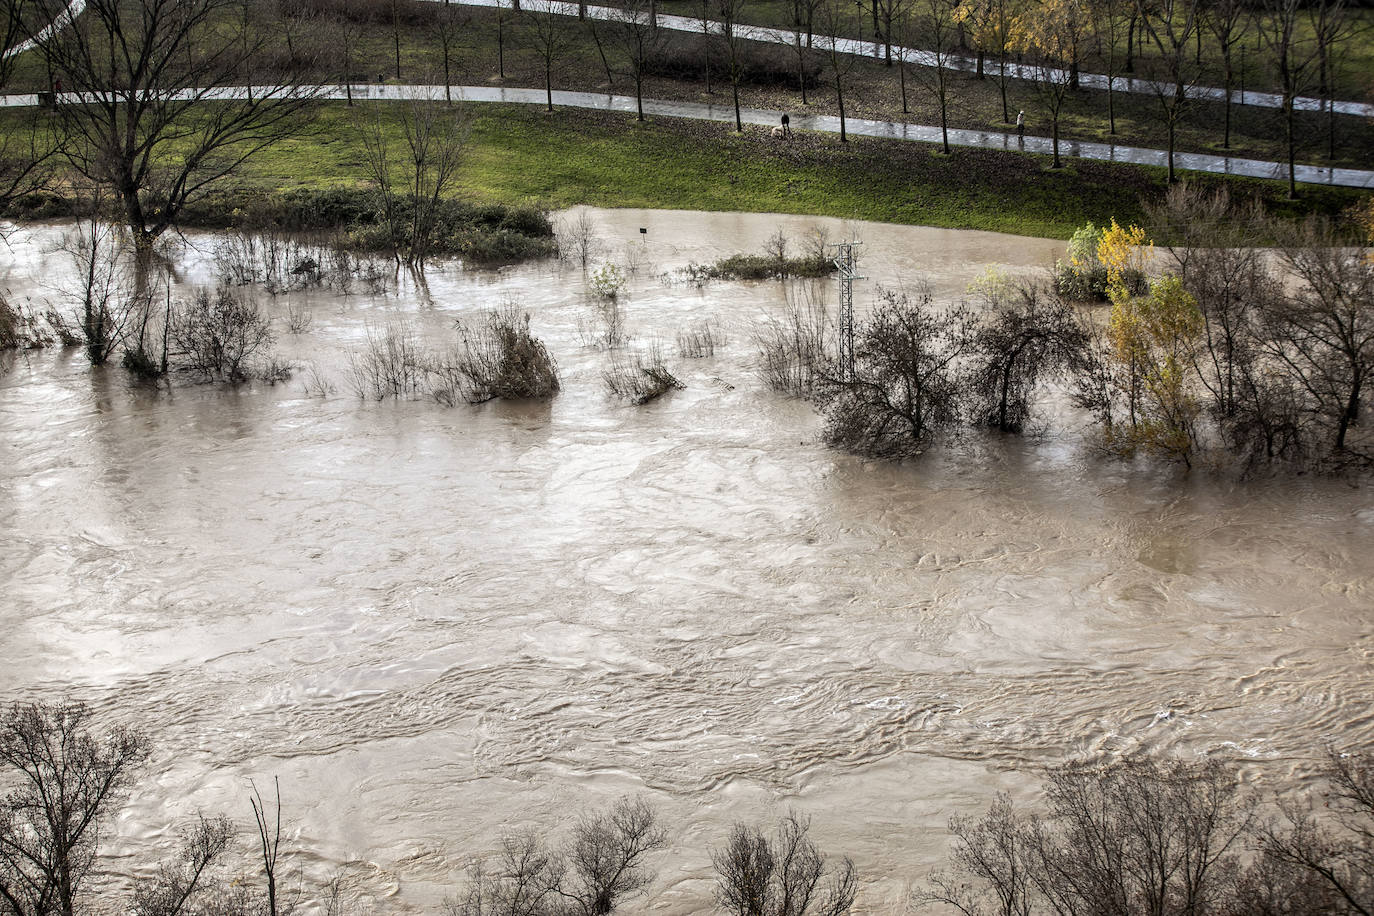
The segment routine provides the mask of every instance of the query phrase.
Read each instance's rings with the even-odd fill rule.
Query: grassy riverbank
[[[1162,195],[1167,183],[1162,169],[1069,159],[1064,169],[1050,169],[1048,158],[1000,151],[957,149],[947,157],[925,144],[859,138],[843,144],[835,136],[800,132],[786,143],[758,127],[737,135],[730,125],[665,118],[638,124],[631,115],[563,109],[548,113],[534,106],[469,105],[470,133],[459,193],[477,202],[561,208],[576,205],[812,214],[907,224],[988,230],[1065,239],[1084,221],[1139,221],[1142,199]],[[251,213],[254,222],[270,221],[277,202],[296,189],[365,188],[363,153],[354,118],[379,116],[394,129],[395,106],[346,108],[342,103],[322,105],[309,132],[255,158],[186,216],[187,225],[223,225]],[[1365,195],[1355,190],[1309,186],[1296,204],[1283,200],[1283,187],[1277,183],[1209,176],[1189,176],[1207,185],[1227,184],[1238,197],[1260,196],[1273,211],[1286,215],[1339,214]],[[61,215],[53,207],[31,215]]]

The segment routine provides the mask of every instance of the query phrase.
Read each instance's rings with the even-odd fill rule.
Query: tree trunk
[[[999,53],[999,85],[1003,116],[1003,123],[1010,123],[1007,92],[1006,56],[1004,48]]]
[[[1125,64],[1125,72],[1130,73],[1134,73],[1134,44],[1137,14],[1133,13],[1130,18],[1128,24],[1128,41]]]
[[[1171,185],[1176,182],[1175,161],[1176,129],[1175,118],[1171,117],[1168,124],[1167,158],[1168,170],[1168,181]]]
[[[732,81],[731,79],[733,101],[737,128],[737,132],[742,132],[742,123],[739,96],[738,78],[732,65]]]
[[[1297,194],[1295,173],[1295,138],[1294,123],[1295,115],[1292,94],[1286,94],[1284,107],[1285,111],[1285,120],[1289,187],[1288,198],[1292,200],[1297,200]]]
[[[898,67],[903,114],[909,114],[908,98],[905,77],[905,62],[904,55]]]
[[[394,49],[396,77],[398,81],[402,78],[401,60],[400,53],[400,41],[399,14],[395,0],[393,0],[392,7]]]
[[[948,137],[947,118],[947,98],[946,93],[943,89],[939,95],[941,111],[942,149],[945,155],[950,155],[950,146]]]
[[[847,142],[846,123],[842,86],[842,82],[837,72],[836,82],[838,106],[840,117],[840,136],[841,142]]]
[[[1052,168],[1056,169],[1061,168],[1059,145],[1059,135],[1058,112],[1056,111],[1052,118],[1052,137],[1053,157]]]
[[[600,40],[598,31],[594,22],[589,25],[592,35],[606,74],[608,81],[608,86],[614,91],[614,81],[612,71],[609,65],[608,59],[605,53],[603,44]]]
[[[1108,74],[1107,95],[1107,100],[1109,119],[1109,135],[1116,135],[1114,107],[1114,77]]]
[[[547,109],[550,113],[553,109],[551,89],[551,64],[546,64],[546,87]]]
[[[1362,384],[1362,377],[1357,374],[1350,391],[1346,407],[1339,420],[1335,449],[1339,451],[1344,450],[1346,437],[1349,426],[1358,421],[1359,402]]]
[[[1224,89],[1225,93],[1224,108],[1224,122],[1223,149],[1230,149],[1232,89],[1234,77],[1229,50],[1224,60]]]

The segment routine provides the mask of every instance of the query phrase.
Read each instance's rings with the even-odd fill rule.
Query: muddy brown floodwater
[[[749,328],[782,301],[778,283],[664,284],[663,271],[761,247],[771,231],[840,223],[803,217],[591,210],[611,258],[645,239],[625,308],[635,343],[672,342],[679,327],[710,316],[730,337],[713,359],[673,361],[688,388],[640,409],[610,402],[600,387],[606,353],[585,347],[578,329],[592,318],[580,270],[543,262],[490,273],[435,268],[425,295],[407,281],[396,296],[300,296],[315,318],[302,335],[280,334],[279,353],[339,379],[345,354],[375,329],[404,319],[431,346],[452,339],[451,322],[511,299],[525,308],[564,370],[564,391],[550,403],[444,407],[428,401],[360,403],[341,381],[333,398],[307,398],[301,385],[132,387],[119,369],[91,370],[77,351],[32,353],[0,378],[0,694],[7,698],[84,698],[104,717],[148,730],[157,752],[110,836],[110,873],[127,873],[198,808],[248,819],[246,780],[279,778],[296,861],[315,879],[343,867],[378,912],[434,912],[472,855],[492,850],[508,827],[548,828],[624,793],[645,794],[666,816],[672,845],[640,910],[685,914],[705,907],[712,886],[708,852],[734,821],[805,812],[823,848],[856,859],[865,912],[901,912],[906,889],[946,853],[948,816],[982,811],[998,789],[1031,798],[1043,764],[1128,750],[1233,758],[1255,785],[1303,785],[1326,744],[1370,747],[1374,498],[1363,484],[1298,478],[1245,483],[1095,457],[1067,413],[1039,440],[979,440],[904,464],[871,463],[823,448],[811,409],[766,391],[753,375]],[[1063,243],[979,233],[861,224],[865,303],[876,285],[929,279],[940,296],[953,297],[988,263],[1027,269],[1051,263]],[[54,227],[16,231],[6,257],[11,296],[56,300],[65,269]],[[212,236],[191,236],[183,278],[207,282]]]

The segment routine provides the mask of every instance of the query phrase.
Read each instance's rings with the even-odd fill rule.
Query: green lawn
[[[534,106],[470,106],[471,133],[459,192],[479,200],[560,208],[576,205],[797,213],[1066,238],[1084,221],[1139,221],[1142,198],[1162,195],[1166,183],[1162,169],[1069,159],[1065,169],[1051,170],[1047,158],[984,150],[957,149],[948,157],[923,144],[859,138],[843,144],[830,135],[800,133],[785,145],[758,128],[738,135],[728,125],[663,118],[638,125],[630,115],[561,109],[550,114]],[[324,105],[310,135],[274,149],[259,158],[216,195],[225,201],[283,190],[364,184],[361,152],[353,126],[354,117],[395,119],[395,107]],[[1225,183],[1239,196],[1261,195],[1278,213],[1339,213],[1363,197],[1359,191],[1312,186],[1296,205],[1283,201],[1279,184],[1249,180],[1197,177],[1209,185]]]

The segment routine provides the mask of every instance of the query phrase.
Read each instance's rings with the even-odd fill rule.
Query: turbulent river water
[[[644,241],[624,308],[633,343],[672,342],[679,327],[709,316],[729,337],[712,359],[671,361],[687,388],[639,409],[608,400],[600,380],[608,355],[582,343],[592,311],[580,269],[543,262],[494,272],[431,269],[427,293],[406,280],[397,295],[302,295],[315,320],[303,334],[279,334],[280,355],[339,379],[344,356],[378,328],[404,319],[431,346],[452,339],[452,322],[509,300],[526,309],[563,370],[564,391],[549,403],[443,407],[429,401],[361,402],[340,382],[334,397],[307,397],[302,384],[137,388],[117,369],[91,370],[77,350],[23,355],[0,381],[0,696],[89,701],[103,721],[136,724],[156,743],[147,771],[107,835],[111,874],[133,871],[197,809],[247,817],[247,781],[279,779],[295,862],[316,878],[344,868],[355,894],[382,912],[431,912],[459,883],[463,866],[513,828],[549,829],[623,794],[641,793],[660,809],[671,835],[650,894],[631,908],[683,914],[705,908],[712,887],[709,853],[736,820],[774,818],[791,807],[810,816],[821,848],[855,858],[865,912],[901,912],[908,887],[946,854],[948,816],[981,812],[998,789],[1033,798],[1041,767],[1071,757],[1133,750],[1233,758],[1254,785],[1303,785],[1326,744],[1370,747],[1374,494],[1348,481],[1299,478],[1250,482],[1098,458],[1065,413],[1045,436],[1024,440],[978,439],[900,465],[866,461],[824,448],[810,407],[772,394],[755,379],[750,329],[783,302],[779,283],[664,283],[663,272],[761,246],[774,228],[856,230],[866,242],[857,302],[869,302],[874,286],[929,281],[939,297],[954,297],[989,262],[1020,270],[1052,263],[1063,243],[988,234],[768,216],[590,210],[610,257]],[[11,297],[59,301],[64,267],[56,227],[16,231],[5,254]],[[207,283],[212,236],[190,236],[183,279]]]

